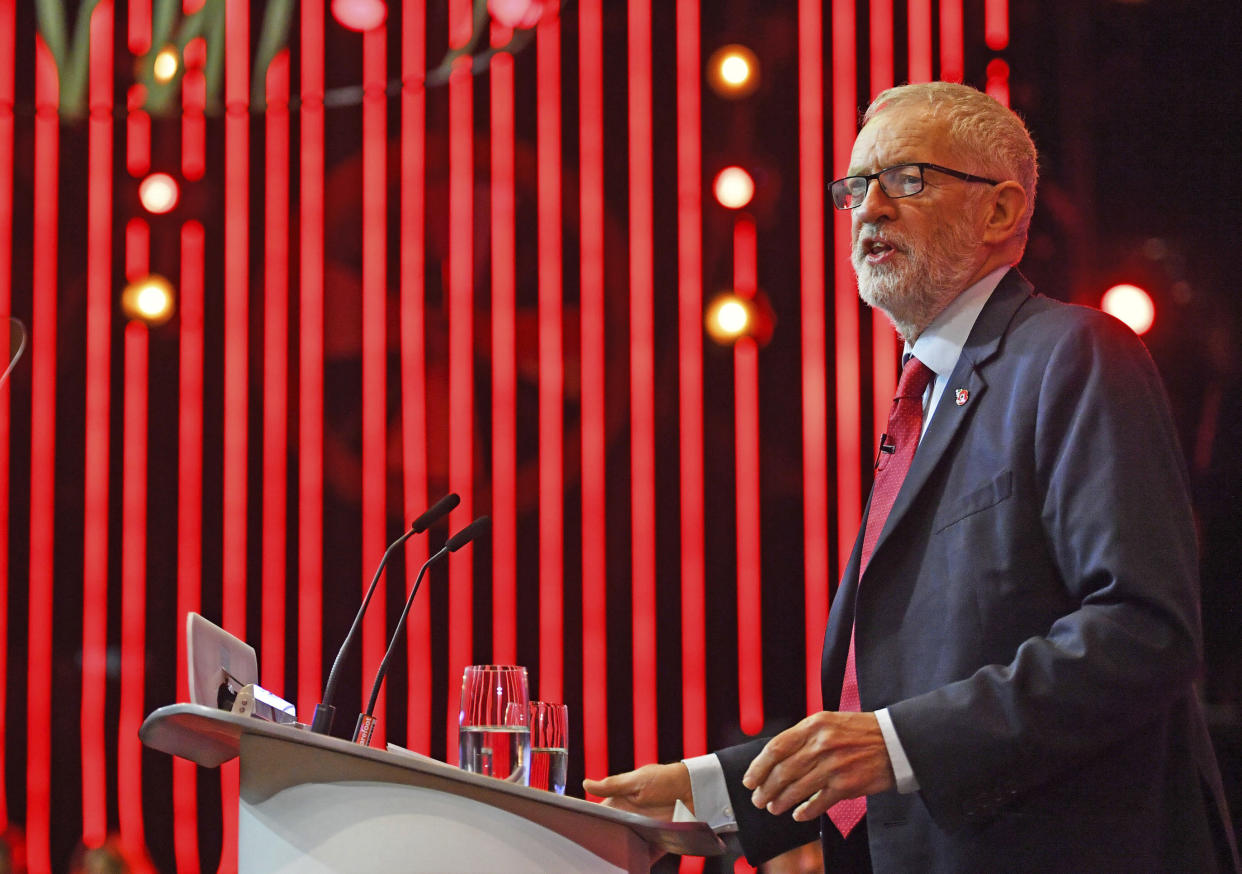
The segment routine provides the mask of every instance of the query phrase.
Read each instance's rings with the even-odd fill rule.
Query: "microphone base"
[[[311,726],[311,731],[318,734],[329,735],[331,732],[335,714],[335,707],[321,703],[316,705],[313,720]]]

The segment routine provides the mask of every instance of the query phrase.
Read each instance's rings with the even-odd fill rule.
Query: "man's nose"
[[[891,218],[895,216],[895,200],[884,193],[878,178],[869,181],[867,192],[858,207],[853,210],[855,220],[862,222],[873,222],[883,216]]]

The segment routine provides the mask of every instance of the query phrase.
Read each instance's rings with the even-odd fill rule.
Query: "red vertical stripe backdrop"
[[[652,301],[653,271],[653,216],[651,18],[650,0],[630,0],[628,7],[628,86],[630,325],[631,543],[632,563],[631,568],[634,759],[637,764],[658,759],[656,680],[657,676],[655,498],[654,348]]]
[[[148,94],[143,84],[133,84],[127,89],[128,108],[126,130],[126,164],[128,172],[137,178],[148,172],[150,163],[150,121],[148,113],[140,108],[144,103]]]
[[[9,316],[12,301],[13,161],[16,30],[15,26],[16,0],[0,0],[0,316]],[[11,396],[7,381],[0,389],[0,678],[8,678],[10,547],[10,452]],[[7,827],[9,820],[7,769],[8,720],[0,719],[0,828]],[[8,713],[9,694],[6,681],[0,681],[0,714]],[[0,341],[6,362],[15,350],[9,347],[7,337]]]
[[[121,841],[129,854],[140,860],[146,851],[141,805],[141,751],[136,737],[143,715],[143,680],[145,665],[146,513],[148,366],[148,342],[146,326],[132,321],[125,325],[122,349],[123,391],[121,402],[122,424],[121,547],[121,681],[116,760],[117,766],[116,782],[118,797],[137,799],[137,803],[118,806]],[[137,281],[150,273],[150,229],[146,219],[134,217],[126,223],[125,252],[125,281]],[[95,846],[106,838],[106,798],[104,802],[100,832],[92,839],[84,830],[83,841]]]
[[[424,297],[425,273],[424,242],[425,185],[423,171],[426,149],[424,128],[426,105],[422,78],[425,68],[425,12],[423,0],[405,0],[403,5],[401,119],[401,313],[402,447],[405,518],[414,519],[428,504],[427,474],[425,322]],[[431,624],[428,599],[424,599],[411,610],[407,632],[407,746],[421,753],[430,754],[432,725]],[[419,568],[428,555],[425,540],[406,546],[406,586],[412,586]]]
[[[985,0],[985,14],[984,37],[987,47],[994,51],[1000,51],[1008,47],[1009,39],[1009,29],[1008,0]]]
[[[225,64],[224,247],[223,406],[222,540],[221,549],[223,584],[222,626],[233,634],[246,640],[248,465],[249,211],[249,0],[225,0]],[[236,761],[221,766],[223,837],[220,872],[224,874],[237,870],[238,770]]]
[[[493,625],[492,660],[498,664],[514,664],[517,660],[517,612],[516,449],[517,445],[516,422],[517,387],[515,322],[516,258],[514,56],[502,50],[491,59],[490,130],[491,170],[491,256],[492,272],[491,303],[492,451],[492,589]],[[492,45],[505,45],[513,36],[512,29],[492,24]]]
[[[604,227],[605,217],[604,170],[603,22],[601,0],[581,0],[579,7],[579,130],[581,326],[580,339],[582,418],[582,614],[583,654],[582,726],[585,774],[596,779],[608,773],[607,595],[606,444],[606,364]]]
[[[759,414],[759,371],[758,348],[753,336],[743,336],[734,345],[735,449],[735,504],[737,552],[737,593],[739,726],[748,734],[758,734],[764,725],[761,578],[762,574],[760,526],[761,514]],[[733,239],[734,271],[734,290],[740,299],[754,301],[757,289],[757,240],[754,220],[745,214],[735,220]]]
[[[886,421],[893,391],[897,381],[898,338],[891,324],[882,313],[869,309],[872,338],[872,398],[873,436],[877,436]],[[870,95],[874,95],[894,85],[894,63],[893,0],[871,0],[870,39]],[[867,449],[866,457],[872,457],[879,447],[874,440]]]
[[[105,740],[105,709],[107,685],[108,571],[108,500],[112,283],[111,273],[113,146],[113,74],[112,53],[114,8],[111,0],[96,5],[91,18],[89,93],[89,146],[86,341],[86,372],[84,430],[84,488],[83,598],[81,725],[83,841],[93,846],[102,842],[107,832],[107,800]]]
[[[266,689],[285,698],[286,558],[287,529],[286,486],[288,351],[288,283],[289,91],[290,59],[288,50],[278,53],[265,73],[264,262],[264,283],[262,500],[261,643],[262,663],[259,670]]]
[[[677,45],[678,287],[678,326],[679,450],[680,478],[682,654],[683,670],[682,699],[682,745],[684,755],[701,755],[707,751],[707,713],[703,427],[702,298],[703,266],[702,239],[702,175],[700,19],[698,0],[684,0],[677,4]]]
[[[563,682],[563,517],[564,487],[563,464],[563,427],[562,276],[560,58],[560,22],[558,14],[549,11],[537,27],[537,126],[539,275],[538,288],[539,429],[540,607],[540,642],[538,695],[546,701],[563,702]]]
[[[204,39],[200,37],[189,42],[183,54],[184,71],[182,81],[182,142],[181,161],[182,173],[187,181],[195,181],[202,178],[206,164],[206,124],[204,115],[206,96],[206,82],[204,70],[206,52]],[[131,117],[146,118],[146,112],[132,112]]]
[[[320,701],[322,672],[323,493],[324,227],[324,0],[304,0],[300,5],[301,67],[301,90],[298,218],[299,222],[298,438],[298,706],[305,715]]]
[[[387,284],[386,259],[387,177],[387,101],[386,97],[387,29],[383,25],[363,34],[363,96],[362,119],[363,178],[362,199],[362,445],[361,520],[362,566],[360,573],[359,599],[364,595],[373,576],[375,557],[384,554],[386,533],[387,409]],[[387,640],[386,601],[382,588],[369,606],[362,630],[362,694],[366,696],[384,653]],[[379,720],[381,745],[386,723],[385,696],[379,698],[373,715]]]
[[[204,229],[199,222],[189,221],[182,226],[180,235],[181,263],[179,290],[180,344],[179,354],[177,582],[177,701],[189,701],[187,666],[186,639],[181,631],[187,613],[201,611],[202,572],[203,424],[205,327],[204,320],[204,283],[205,249]],[[173,764],[174,855],[178,871],[199,871],[197,781],[196,765],[178,757]]]
[[[963,9],[962,0],[940,0],[940,80],[962,82],[964,75],[965,57]]]
[[[870,86],[872,95],[892,86],[894,58],[893,33],[894,24],[893,11],[893,0],[870,0],[869,13],[869,48]]]
[[[33,252],[32,269],[30,487],[30,535],[28,631],[26,814],[27,862],[34,871],[50,870],[51,768],[51,706],[54,557],[54,495],[56,438],[57,284],[58,221],[59,87],[55,61],[41,37],[36,37]]]
[[[147,509],[148,331],[145,324],[133,319],[124,328],[124,356],[122,523],[121,674],[117,748],[117,795],[126,802],[118,805],[121,843],[138,868],[145,870],[145,833],[143,817],[142,749],[137,733],[144,717],[146,659]]]
[[[809,712],[819,711],[821,697],[818,660],[810,656],[820,650],[827,619],[830,568],[829,511],[828,425],[825,308],[826,290],[824,160],[823,18],[819,0],[800,0],[798,19],[799,116],[798,125],[799,153],[800,305],[804,581],[805,608],[806,704]]]
[[[151,42],[151,31],[152,17],[151,0],[130,0],[127,4],[128,10],[127,29],[128,33],[127,46],[130,53],[136,57],[140,57],[149,50]]]
[[[859,304],[853,272],[849,262],[850,241],[849,218],[842,212],[833,210],[836,214],[833,221],[834,335],[834,358],[836,381],[836,447],[838,567],[843,566],[854,542],[862,511],[860,362],[859,358]],[[852,0],[832,0],[832,115],[831,127],[833,176],[842,174],[848,165],[857,123],[857,66],[855,34],[855,8]]]
[[[932,0],[908,0],[908,39],[909,67],[908,82],[928,82],[932,79],[933,60],[933,37],[934,33],[932,9]]]
[[[449,466],[449,488],[462,496],[457,518],[464,521],[473,518],[474,389],[473,206],[473,84],[468,57],[455,60],[449,82],[449,236],[447,286],[449,333]],[[472,662],[473,590],[471,554],[468,550],[456,555],[449,568],[449,592],[450,602],[448,644],[447,761],[457,762],[457,715],[453,693],[459,689],[463,667]],[[452,38],[455,34],[469,34],[470,8],[460,0],[450,3],[449,21],[451,46],[465,40]]]

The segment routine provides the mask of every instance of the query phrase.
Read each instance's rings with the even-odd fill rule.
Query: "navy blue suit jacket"
[[[862,710],[888,709],[921,788],[914,794],[883,793],[869,797],[865,835],[876,871],[1208,871],[1239,868],[1216,763],[1193,686],[1201,661],[1197,552],[1184,465],[1160,378],[1145,348],[1128,328],[1101,312],[1037,297],[1019,273],[1010,270],[984,307],[926,432],[861,582],[857,543],[833,600],[822,658],[823,701],[837,702],[853,619]],[[763,741],[720,752],[747,856],[755,861],[814,837],[807,826],[754,810],[739,779]],[[822,818],[829,872],[843,842],[829,821]]]

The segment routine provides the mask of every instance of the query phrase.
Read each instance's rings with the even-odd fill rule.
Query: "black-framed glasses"
[[[877,180],[884,194],[891,198],[904,198],[920,193],[924,187],[924,171],[929,169],[952,176],[964,181],[998,185],[999,181],[955,170],[929,162],[917,162],[896,165],[871,174],[848,176],[831,182],[829,188],[835,208],[844,210],[857,208],[865,200],[871,180]]]

